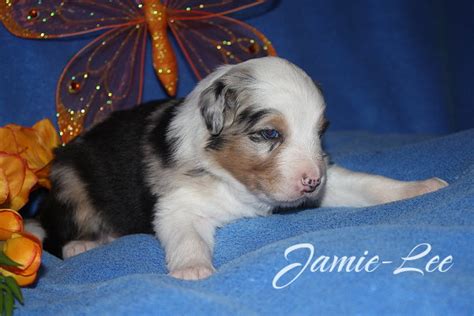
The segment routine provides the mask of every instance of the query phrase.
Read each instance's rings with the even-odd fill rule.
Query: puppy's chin
[[[261,192],[258,194],[265,202],[269,204],[274,208],[280,209],[281,208],[285,209],[286,208],[294,208],[302,205],[310,201],[317,201],[322,192],[321,186],[314,191],[310,193],[296,194],[290,194],[286,193],[278,194],[267,192]]]
[[[277,209],[295,208],[303,204],[307,199],[306,197],[303,197],[293,201],[274,201],[273,204],[274,204],[273,207]]]

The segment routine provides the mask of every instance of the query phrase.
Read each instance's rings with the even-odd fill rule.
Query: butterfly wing
[[[64,37],[82,34],[103,29],[121,26],[128,24],[136,24],[142,22],[144,18],[141,5],[133,0],[107,1],[80,0],[4,0],[0,2],[0,19],[9,31],[15,35],[20,37],[31,38],[53,38]]]
[[[197,17],[192,14],[197,12],[201,17],[202,14],[211,15],[225,15],[264,3],[267,0],[208,0],[204,1],[200,0],[168,0],[163,2],[164,4],[172,14],[174,18],[189,19],[193,19]]]
[[[104,119],[113,111],[131,107],[140,102],[142,89],[146,40],[146,25],[144,22],[136,25],[119,27],[108,31],[98,37],[78,52],[66,66],[59,80],[56,93],[56,102],[58,122],[62,139],[64,144],[80,133],[84,128],[88,128]]]
[[[181,19],[169,17],[169,26],[193,71],[200,80],[215,69],[218,65],[225,64],[235,64],[253,58],[277,55],[270,41],[260,32],[255,28],[238,20],[226,16],[212,15],[204,18],[196,19]]]

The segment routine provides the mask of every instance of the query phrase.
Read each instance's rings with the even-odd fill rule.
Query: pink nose
[[[301,180],[301,184],[303,185],[303,191],[309,193],[313,192],[321,182],[320,178],[313,176],[303,176]]]

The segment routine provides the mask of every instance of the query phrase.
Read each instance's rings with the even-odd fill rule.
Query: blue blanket
[[[240,220],[218,230],[214,262],[218,272],[208,279],[196,282],[176,280],[166,275],[163,250],[155,239],[148,235],[132,235],[121,238],[107,245],[64,261],[45,253],[39,281],[34,288],[24,289],[26,306],[19,309],[19,315],[88,314],[95,315],[189,314],[322,314],[471,314],[473,309],[472,294],[474,290],[474,208],[474,129],[442,137],[386,135],[380,136],[362,133],[328,133],[327,146],[335,161],[346,167],[407,180],[438,176],[451,183],[448,187],[437,192],[411,199],[368,208],[325,208],[301,210],[259,218]],[[354,256],[359,261],[368,258],[359,266],[363,271],[339,272],[327,269],[333,257]],[[314,255],[308,267],[297,276],[302,266],[290,270],[277,279],[276,275],[290,264],[305,264],[309,257],[310,246],[314,247]],[[309,245],[291,251],[285,260],[285,249],[305,243]],[[377,265],[367,263],[374,256],[389,263]],[[315,261],[319,263],[319,270],[311,273],[310,269]],[[328,265],[321,265],[321,256],[329,257]],[[408,267],[416,270],[394,274]]]

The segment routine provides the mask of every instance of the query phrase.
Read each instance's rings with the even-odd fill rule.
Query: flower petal
[[[49,179],[49,176],[51,167],[51,163],[42,168],[35,173],[38,179],[38,185],[48,189],[51,189],[51,183]]]
[[[27,168],[26,171],[25,176],[25,180],[24,180],[21,192],[18,195],[11,199],[11,201],[10,208],[18,210],[25,205],[28,201],[30,192],[38,182],[38,178],[36,176],[31,170]]]
[[[37,182],[37,178],[33,172],[28,168],[25,161],[17,155],[4,153],[0,152],[0,167],[4,172],[8,182],[9,190],[9,196],[6,201],[0,205],[0,207],[18,210],[28,202],[28,197],[31,190]]]
[[[21,190],[22,184],[24,181],[26,165],[24,161],[17,155],[0,152],[0,167],[3,171],[7,179],[8,184],[10,193],[10,196],[14,196],[18,194]]]
[[[41,261],[41,254],[42,250],[39,241],[34,237],[25,233],[13,233],[10,239],[6,240],[3,246],[3,250],[6,256],[7,256],[12,260],[20,264],[20,267],[3,267],[3,268],[16,274],[27,276],[36,272],[39,268]]]
[[[13,153],[18,154],[27,161],[28,167],[34,171],[41,168],[46,164],[52,159],[52,152],[48,149],[43,147],[41,140],[37,132],[33,129],[11,124],[5,126],[5,128],[10,129],[14,136],[18,151]],[[7,148],[7,152],[10,152]]]
[[[18,153],[19,150],[12,130],[6,127],[1,127],[0,130],[0,151],[3,152],[14,153]]]
[[[37,274],[38,273],[34,273],[30,275],[26,276],[16,274],[7,270],[3,269],[0,266],[0,273],[6,277],[10,276],[14,278],[19,286],[26,286],[31,284],[35,281]]]
[[[23,223],[21,215],[17,212],[13,210],[9,209],[0,209],[0,240],[5,240],[11,237],[12,234],[16,232],[21,232],[23,229]]]
[[[46,148],[50,149],[51,150],[59,146],[60,142],[59,136],[55,128],[49,119],[43,119],[35,124],[32,128],[38,132],[39,136]]]
[[[38,122],[31,128],[29,128],[14,124],[9,124],[0,129],[0,150],[7,153],[16,154],[22,157],[26,162],[28,166],[38,177],[38,184],[45,187],[50,188],[50,183],[48,178],[50,164],[54,157],[53,149],[60,144],[59,136],[50,120],[45,119]]]
[[[7,179],[4,171],[1,167],[0,170],[0,205],[4,203],[7,199],[9,194],[8,180]]]

